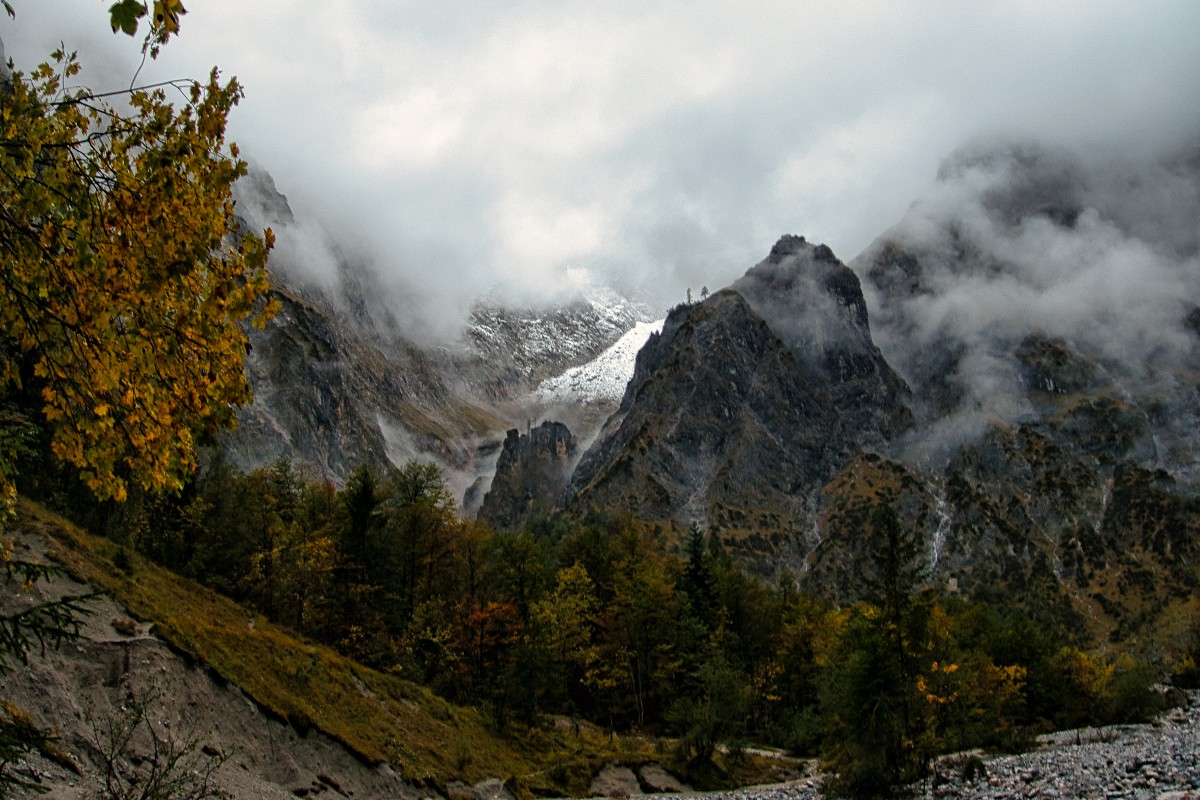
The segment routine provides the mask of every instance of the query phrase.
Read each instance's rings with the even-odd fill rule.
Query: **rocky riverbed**
[[[972,754],[951,755],[938,762],[931,778],[923,785],[912,787],[911,796],[925,800],[949,798],[978,798],[982,800],[1015,800],[1029,798],[1051,798],[1099,800],[1200,800],[1200,694],[1192,693],[1189,709],[1175,708],[1151,724],[1103,727],[1055,733],[1041,738],[1037,749],[1020,755],[992,756],[977,755],[984,765],[969,781],[963,777]],[[827,797],[821,790],[821,778],[813,777],[790,783],[707,795],[722,800],[816,800]]]

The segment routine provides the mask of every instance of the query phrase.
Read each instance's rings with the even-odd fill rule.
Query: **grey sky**
[[[181,35],[143,73],[144,80],[204,75],[214,63],[246,84],[247,97],[232,118],[231,133],[246,155],[268,168],[302,219],[321,222],[399,283],[458,307],[492,284],[541,293],[564,287],[590,271],[629,288],[657,289],[680,299],[685,287],[726,285],[765,255],[778,235],[790,231],[828,244],[847,261],[904,213],[909,203],[932,183],[940,160],[969,138],[996,132],[1035,138],[1091,154],[1139,157],[1200,132],[1200,4],[1192,0],[1064,0],[689,2],[366,2],[362,0],[190,0]],[[107,33],[105,0],[19,0],[17,21],[0,21],[0,33],[19,68],[33,65],[62,39],[95,68],[92,81],[107,86],[127,82],[136,65],[136,43]],[[319,262],[321,249],[299,244]]]

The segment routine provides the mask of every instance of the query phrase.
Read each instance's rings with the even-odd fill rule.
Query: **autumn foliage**
[[[1053,727],[1128,719],[1153,709],[1148,673],[1127,659],[1082,650],[1065,629],[1034,623],[1020,611],[938,595],[925,585],[894,517],[879,519],[879,576],[872,601],[840,607],[805,594],[786,576],[773,585],[747,576],[722,551],[719,543],[696,529],[683,552],[675,551],[665,533],[626,515],[601,513],[538,520],[519,533],[498,533],[457,516],[438,470],[427,463],[355,471],[342,489],[304,478],[284,460],[243,475],[216,456],[188,482],[178,499],[150,508],[144,525],[113,534],[165,564],[375,668],[425,684],[452,701],[486,709],[501,728],[533,725],[550,713],[611,727],[673,737],[677,764],[699,786],[721,785],[714,759],[754,742],[818,756],[844,779],[835,788],[862,798],[887,793],[897,783],[920,779],[938,753],[980,747],[1017,750]]]
[[[226,117],[243,93],[235,79],[222,84],[215,69],[204,84],[190,82],[118,94],[117,100],[70,87],[80,68],[73,54],[61,52],[26,76],[18,72],[0,98],[0,246],[5,264],[0,276],[0,391],[20,392],[40,405],[54,455],[78,468],[86,484],[101,498],[125,499],[131,483],[147,488],[178,488],[195,463],[193,448],[197,435],[233,424],[233,407],[251,399],[243,371],[246,343],[242,321],[262,322],[268,316],[266,260],[273,236],[232,235],[231,185],[247,168],[224,138]]]
[[[196,475],[196,441],[234,423],[234,407],[249,401],[244,323],[263,324],[271,315],[266,262],[273,238],[235,229],[230,187],[247,169],[225,137],[226,118],[243,94],[237,81],[171,84],[107,96],[71,87],[80,69],[73,55],[62,52],[27,76],[17,72],[0,94],[0,501],[12,504],[16,460],[40,437],[57,458],[75,468],[92,495],[63,510],[105,522],[120,542],[368,665],[421,682],[455,701],[486,707],[498,725],[530,724],[546,713],[585,717],[612,728],[674,736],[680,760],[705,781],[713,754],[754,740],[821,757],[840,779],[832,787],[855,796],[877,796],[925,775],[934,754],[958,747],[1018,747],[1049,726],[1131,719],[1153,707],[1148,668],[1128,658],[1085,652],[1065,631],[1036,626],[1020,612],[933,594],[924,583],[922,548],[895,513],[883,508],[865,533],[876,558],[865,601],[843,609],[804,594],[786,574],[773,585],[750,578],[697,528],[680,554],[662,529],[616,513],[539,519],[517,534],[500,534],[461,518],[436,466],[412,463],[379,472],[363,465],[341,486],[306,480],[285,461],[242,475],[215,453]],[[150,51],[178,30],[179,0],[120,0],[109,9],[114,29],[133,34],[152,10]]]

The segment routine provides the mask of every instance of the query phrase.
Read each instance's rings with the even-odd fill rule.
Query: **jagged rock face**
[[[867,308],[857,276],[824,245],[811,245],[803,237],[784,236],[774,245],[768,257],[732,285],[791,350],[798,360],[822,378],[828,389],[830,399],[856,434],[861,447],[880,447],[912,425],[908,387],[885,360],[871,338]]]
[[[1060,618],[1102,634],[1124,638],[1195,591],[1198,579],[1191,566],[1200,550],[1200,527],[1195,484],[1181,483],[1156,465],[1170,463],[1181,466],[1196,455],[1177,451],[1182,441],[1173,433],[1181,422],[1162,418],[1164,410],[1173,406],[1190,427],[1197,421],[1194,387],[1190,404],[1172,396],[1172,388],[1159,386],[1149,393],[1131,394],[1111,375],[1116,366],[1096,363],[1059,341],[1030,337],[1017,348],[1031,410],[1026,421],[1016,426],[992,425],[983,437],[960,448],[940,472],[947,520],[937,567],[942,577],[954,576],[963,591],[994,598],[1008,597],[1059,610]]]
[[[652,336],[641,352],[620,410],[608,421],[597,444],[586,453],[571,482],[575,503],[624,508],[644,519],[694,521],[717,529],[730,527],[789,533],[791,520],[807,515],[798,487],[825,481],[824,452],[846,438],[834,408],[817,390],[819,378],[798,363],[790,351],[738,293],[721,290],[699,305],[677,307],[667,318],[661,335]],[[832,432],[832,445],[821,432]]]
[[[1200,552],[1200,502],[1180,489],[1166,472],[1144,470],[1126,461],[1106,470],[1095,458],[1060,447],[1027,425],[1014,430],[993,429],[975,447],[964,450],[941,474],[925,473],[877,456],[865,455],[852,460],[821,492],[819,526],[822,538],[810,555],[800,579],[808,590],[844,601],[857,600],[873,566],[864,535],[876,506],[890,504],[925,543],[926,579],[944,590],[1030,608],[1069,628],[1124,640],[1161,614],[1187,602],[1197,588],[1194,565]]]
[[[679,306],[668,316],[661,334],[652,336],[641,352],[620,409],[607,422],[596,444],[586,453],[572,481],[573,504],[626,508],[642,518],[708,526],[752,569],[767,574],[802,562],[812,527],[815,492],[860,449],[874,446],[908,426],[910,419],[902,401],[907,391],[870,342],[865,307],[856,277],[825,248],[810,246],[798,237],[787,237],[734,288],[717,292],[700,304]]]
[[[531,518],[551,512],[555,507],[559,495],[567,486],[572,468],[577,458],[577,451],[571,431],[561,423],[547,421],[523,434],[516,429],[508,430],[496,467],[495,476],[478,512],[478,518],[501,530],[517,528]]]
[[[926,542],[930,580],[968,595],[1026,605],[1070,626],[1121,639],[1150,630],[1195,593],[1198,581],[1193,565],[1200,550],[1200,518],[1197,513],[1200,412],[1200,340],[1191,322],[1195,255],[1177,248],[1178,236],[1151,252],[1131,231],[1146,232],[1153,227],[1121,218],[1122,205],[1100,195],[1078,166],[1042,152],[1014,151],[981,158],[966,157],[946,167],[931,200],[915,204],[908,217],[855,261],[871,299],[876,341],[911,386],[919,422],[891,445],[890,460],[859,456],[822,489],[818,510],[819,546],[810,554],[802,580],[811,589],[850,601],[871,566],[862,533],[876,505],[889,502]]]
[[[517,397],[543,376],[594,356],[634,325],[634,307],[611,293],[598,293],[608,301],[580,301],[559,309],[521,312],[477,305],[467,336],[475,343],[468,347],[420,346],[404,335],[401,324],[377,300],[381,293],[371,273],[345,266],[338,288],[292,287],[286,271],[276,281],[281,311],[262,331],[248,330],[252,348],[246,370],[255,394],[255,402],[241,411],[239,429],[226,439],[232,462],[242,468],[253,468],[280,457],[311,466],[318,475],[340,482],[359,463],[382,465],[414,458],[433,458],[447,471],[455,495],[463,496],[474,479],[490,469],[503,431],[516,419],[539,414],[539,409]]]
[[[650,318],[648,310],[605,287],[587,286],[574,299],[532,307],[515,306],[494,300],[476,302],[460,342],[418,342],[404,320],[404,293],[333,245],[310,260],[294,246],[272,256],[272,283],[283,310],[264,329],[247,331],[252,345],[246,368],[256,401],[239,412],[240,428],[223,440],[230,462],[247,470],[281,457],[308,467],[313,475],[341,482],[358,463],[381,465],[417,458],[439,463],[455,496],[466,496],[465,508],[477,508],[507,427],[546,411],[526,395],[544,378],[594,358],[641,320]],[[314,234],[296,221],[287,199],[264,170],[254,168],[236,186],[238,223],[244,230],[273,226],[283,242],[290,235],[302,242]]]
[[[227,450],[234,464],[246,470],[279,458],[313,461],[323,474],[342,477],[352,469],[351,454],[366,463],[379,464],[385,461],[384,441],[375,421],[364,419],[359,409],[352,407],[348,371],[337,368],[342,357],[327,319],[310,306],[289,297],[276,294],[282,305],[276,318],[261,331],[250,331],[251,347],[246,363],[247,374],[255,393],[255,402],[240,411],[238,428],[227,436]]]
[[[435,458],[450,471],[462,471],[464,487],[477,468],[479,440],[505,427],[489,406],[459,393],[453,375],[453,361],[444,351],[418,346],[404,336],[379,276],[367,267],[345,258],[320,266],[331,274],[322,277],[278,254],[271,261],[273,295],[281,310],[263,329],[247,328],[251,348],[246,358],[246,373],[254,394],[254,402],[238,411],[239,427],[222,438],[226,458],[240,469],[252,469],[281,457],[307,470],[314,477],[341,482],[359,463],[380,466],[413,458]],[[272,225],[281,236],[299,235],[292,209],[267,172],[254,167],[235,187],[239,227],[249,230]]]
[[[384,465],[419,456],[434,456],[450,468],[467,469],[476,459],[475,441],[503,425],[488,408],[460,398],[446,380],[449,374],[444,362],[406,342],[381,336],[361,319],[355,322],[317,297],[310,300],[291,292],[275,291],[281,312],[261,330],[250,329],[251,350],[247,358],[247,374],[255,393],[255,402],[239,411],[239,427],[226,436],[225,449],[232,464],[247,470],[281,457],[309,467],[319,476],[341,482],[358,464]]]
[[[239,227],[245,229],[253,226],[247,220],[254,220],[255,224],[270,225],[289,225],[295,221],[294,214],[285,195],[279,192],[272,176],[266,171],[256,166],[251,166],[246,175],[239,179],[234,189]]]

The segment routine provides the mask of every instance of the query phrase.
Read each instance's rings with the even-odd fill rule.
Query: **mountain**
[[[911,427],[913,419],[909,409],[909,388],[886,361],[872,339],[866,304],[858,277],[824,245],[810,245],[803,237],[785,236],[774,245],[768,257],[731,285],[783,339],[793,354],[822,380],[839,412],[854,429],[859,446],[880,446]]]
[[[241,469],[251,469],[281,458],[306,466],[318,476],[340,482],[361,462],[377,466],[419,456],[433,457],[453,472],[470,472],[477,462],[479,442],[505,425],[490,406],[460,392],[447,354],[418,345],[405,336],[378,275],[366,267],[330,251],[332,277],[315,277],[311,267],[283,257],[272,258],[273,297],[280,310],[263,329],[248,329],[247,375],[254,392],[254,402],[239,412],[239,426],[222,441],[227,458]],[[278,192],[269,174],[255,169],[238,186],[238,210],[243,227],[273,226],[281,236],[304,235],[285,196]]]
[[[807,583],[823,592],[846,597],[865,575],[860,532],[872,507],[883,499],[897,507],[926,542],[929,579],[971,595],[1014,598],[1045,608],[1083,629],[1127,639],[1149,620],[1165,620],[1196,591],[1195,559],[1200,550],[1200,438],[1200,338],[1191,324],[1197,288],[1196,249],[1184,235],[1155,237],[1110,187],[1133,192],[1131,178],[1089,170],[1062,153],[1024,146],[958,153],[948,161],[932,190],[912,206],[905,218],[853,262],[873,302],[877,342],[912,389],[917,426],[892,442],[887,459],[858,458],[822,490],[819,521],[823,543],[808,557]],[[1200,187],[1194,167],[1172,178]]]
[[[860,596],[871,570],[864,532],[876,507],[890,504],[923,540],[927,579],[967,595],[1016,597],[1081,626],[1120,636],[1167,614],[1195,590],[1200,486],[1200,244],[1193,223],[1200,215],[1200,148],[1156,165],[1096,165],[1056,150],[1025,144],[984,144],[955,153],[902,219],[847,265],[825,246],[787,235],[728,289],[673,309],[659,328],[646,310],[602,289],[551,306],[511,306],[490,299],[475,304],[461,340],[436,346],[414,344],[369,273],[343,264],[333,289],[297,280],[279,292],[285,310],[254,344],[250,367],[258,399],[243,418],[248,463],[283,453],[307,458],[335,477],[356,459],[434,457],[450,472],[455,491],[471,490],[466,509],[503,528],[551,510],[622,509],[681,535],[694,524],[752,572],[771,577],[787,570],[813,591],[846,600]]]
[[[281,458],[306,467],[313,474],[340,483],[360,462],[379,466],[413,459],[434,461],[442,468],[454,493],[459,497],[481,481],[485,488],[508,429],[545,415],[551,403],[531,395],[540,382],[591,360],[652,315],[646,308],[603,286],[587,286],[558,302],[520,305],[486,297],[473,304],[460,337],[449,341],[426,342],[404,328],[401,296],[375,271],[330,246],[320,270],[299,261],[294,248],[272,258],[273,296],[281,310],[262,330],[251,329],[247,373],[256,399],[239,413],[239,428],[223,438],[224,455],[238,468],[251,469]],[[288,202],[265,171],[255,169],[238,186],[238,211],[242,227],[273,226],[279,236],[308,241],[316,236],[296,220]],[[580,427],[593,431],[601,422],[595,411]]]
[[[695,524],[713,531],[753,569],[766,573],[801,565],[812,527],[815,493],[857,452],[880,444],[912,423],[906,404],[908,390],[872,344],[863,299],[856,276],[824,246],[810,244],[800,237],[783,237],[766,258],[737,283],[697,304],[676,307],[638,355],[635,371],[620,405],[576,470],[570,490],[574,506],[622,507],[646,519],[669,520],[683,527]]]
[[[661,332],[665,320],[638,322],[609,347],[591,361],[568,369],[553,377],[542,380],[533,393],[536,400],[549,405],[577,404],[594,405],[600,408],[607,408],[609,415],[618,408],[635,367],[637,354],[652,335]]]
[[[539,515],[546,515],[555,510],[560,492],[566,487],[577,458],[577,448],[571,432],[563,423],[546,421],[522,435],[516,428],[508,431],[496,466],[495,475],[478,511],[477,518],[498,529],[511,530]]]
[[[681,532],[696,524],[748,569],[768,576],[788,569],[809,590],[845,601],[859,598],[872,579],[866,533],[876,507],[891,505],[923,543],[924,575],[948,591],[1029,605],[1082,631],[1124,639],[1176,618],[1200,585],[1194,566],[1200,553],[1200,314],[1196,238],[1145,222],[1127,196],[1160,191],[1128,174],[1099,171],[1058,152],[1030,146],[967,150],[950,158],[928,194],[847,268],[825,247],[786,235],[740,280],[702,303],[676,308],[642,350],[626,394],[571,478],[569,508],[618,507]],[[1158,175],[1200,212],[1196,159],[1182,159]]]
[[[227,439],[227,449],[236,465],[249,469],[282,457],[311,465],[321,476],[341,481],[359,462],[380,465],[428,453],[452,469],[468,468],[476,457],[473,444],[505,424],[489,406],[458,394],[449,380],[444,360],[403,340],[381,340],[370,327],[360,328],[348,324],[319,298],[276,288],[274,294],[281,311],[263,330],[250,332],[251,350],[247,359],[247,373],[255,393],[255,402],[240,412],[238,429]]]
[[[478,385],[481,395],[497,400],[509,400],[527,393],[543,382],[590,362],[634,328],[653,319],[647,306],[633,302],[605,286],[586,286],[576,296],[558,303],[518,306],[491,299],[476,302],[472,308],[463,336],[465,348],[475,363],[468,366],[468,372],[480,373]],[[488,370],[479,369],[486,363]]]

